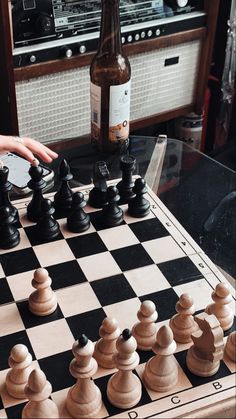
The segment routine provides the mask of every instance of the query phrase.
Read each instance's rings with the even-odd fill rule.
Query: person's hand
[[[41,159],[46,163],[50,163],[54,159],[58,157],[57,153],[53,152],[50,148],[33,139],[28,137],[24,137],[4,136],[0,135],[0,154],[8,152],[12,152],[16,153],[20,155],[26,159],[31,163],[35,159],[35,155]]]

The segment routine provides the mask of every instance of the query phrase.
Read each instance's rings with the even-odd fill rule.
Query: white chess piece
[[[114,360],[118,371],[109,379],[107,387],[107,396],[111,404],[122,409],[128,409],[136,405],[139,401],[141,397],[141,383],[139,379],[132,371],[139,363],[139,356],[136,351],[137,346],[137,342],[128,329],[125,329],[117,340],[116,346],[117,352],[114,356]]]
[[[194,374],[198,376],[205,377],[209,377],[215,374],[218,370],[220,365],[220,361],[223,357],[223,331],[218,320],[214,314],[209,315],[204,312],[194,317],[199,326],[199,330],[192,334],[193,345],[189,348],[187,353],[186,362],[188,369]]]
[[[120,334],[120,329],[119,329],[117,320],[113,318],[106,317],[103,321],[101,326],[99,329],[99,334],[101,338],[95,343],[94,357],[97,361],[99,366],[110,369],[115,368],[115,364],[113,360],[113,355],[116,351],[116,343],[117,339]]]
[[[192,297],[189,294],[185,293],[180,296],[179,300],[176,304],[176,309],[177,313],[170,319],[169,324],[172,330],[174,337],[175,341],[181,343],[187,343],[192,341],[191,334],[195,332],[199,328],[193,317],[195,310]]]
[[[99,389],[91,378],[93,377],[97,370],[97,361],[92,357],[94,352],[94,345],[85,335],[81,335],[78,341],[74,343],[72,350],[75,357],[70,364],[70,372],[77,380],[76,384],[70,388],[67,395],[66,406],[68,413],[74,418],[96,418],[102,406],[102,402],[101,393]]]
[[[29,310],[34,314],[38,316],[46,316],[52,313],[56,310],[57,306],[57,300],[56,295],[51,288],[51,283],[52,283],[51,279],[48,274],[47,270],[43,268],[37,268],[34,273],[34,277],[32,281],[32,286],[37,290],[30,294],[28,304],[29,302]]]
[[[25,388],[25,392],[26,396],[29,400],[23,409],[22,414],[22,419],[41,419],[43,418],[48,419],[52,419],[59,418],[59,414],[58,409],[55,403],[49,397],[51,396],[52,388],[51,384],[47,380],[45,374],[39,369],[34,369],[29,376],[28,383]]]
[[[12,348],[8,362],[11,368],[6,377],[6,383],[5,381],[7,392],[13,397],[19,399],[25,399],[25,385],[27,384],[29,375],[32,369],[32,357],[28,350],[26,346],[22,344],[17,344]]]
[[[132,333],[136,340],[138,349],[147,351],[152,349],[152,347],[155,341],[157,329],[157,324],[155,323],[158,317],[155,305],[152,301],[147,300],[141,303],[140,309],[137,314],[139,321],[134,325],[132,329]]]
[[[236,363],[236,331],[234,331],[228,336],[225,347],[225,352],[228,357],[232,362]]]
[[[176,349],[176,344],[173,337],[173,333],[170,327],[164,324],[158,331],[156,335],[156,341],[152,349],[156,355],[154,356],[146,363],[143,378],[145,385],[149,388],[155,391],[162,392],[166,392],[175,386],[178,380],[178,369],[177,362],[173,354]]]
[[[216,287],[212,294],[213,303],[207,306],[205,311],[209,314],[214,314],[219,321],[221,326],[224,331],[228,330],[232,326],[234,317],[233,311],[229,305],[232,301],[232,297],[230,293],[229,287],[227,283],[219,283]]]

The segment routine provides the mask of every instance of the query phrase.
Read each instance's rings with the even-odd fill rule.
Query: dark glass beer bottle
[[[119,9],[119,0],[102,0],[102,14],[100,36],[98,50],[93,59],[90,68],[91,92],[91,140],[93,145],[99,150],[105,153],[109,153],[122,152],[126,150],[129,142],[130,97],[131,81],[131,71],[129,61],[122,49]]]

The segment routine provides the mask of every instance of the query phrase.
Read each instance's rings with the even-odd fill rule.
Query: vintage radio
[[[45,143],[59,142],[90,133],[90,87],[89,68],[93,53],[96,48],[99,34],[101,10],[101,0],[12,0],[12,11],[14,42],[13,52],[16,100],[19,131],[20,135],[29,135]],[[201,108],[210,61],[219,1],[215,0],[213,6],[211,0],[200,1],[196,0],[120,0],[120,7],[122,41],[131,64],[132,74],[131,115],[131,131],[177,117]]]
[[[14,66],[18,67],[65,57],[69,58],[73,55],[96,51],[99,34],[101,14],[101,1],[75,0],[12,0],[12,10],[14,41]],[[206,15],[203,10],[203,1],[197,0],[156,0],[152,1],[120,0],[120,11],[122,38],[123,43],[132,43],[193,29],[205,25]]]

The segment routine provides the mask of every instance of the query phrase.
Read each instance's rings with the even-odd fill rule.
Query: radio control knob
[[[157,31],[155,32],[156,36],[160,36],[161,32],[161,30],[159,28],[155,30]]]
[[[133,38],[132,35],[129,35],[127,38],[128,42],[132,42]]]
[[[147,35],[149,37],[151,37],[153,33],[152,34],[152,30],[148,30]]]
[[[66,46],[64,46],[63,48],[62,46],[61,52],[61,56],[63,57],[70,58],[72,57],[73,53],[72,49]]]
[[[135,34],[135,39],[137,42],[140,38],[140,35],[138,34],[139,33]]]
[[[121,40],[122,44],[126,43],[125,42],[125,37],[122,37]]]
[[[144,39],[146,35],[146,34],[143,30],[141,33],[141,38]]]
[[[80,53],[83,54],[86,52],[86,46],[85,45],[81,45],[79,49]]]
[[[71,49],[69,49],[71,48],[67,49],[66,53],[66,57],[69,58],[73,55],[73,53]]]
[[[35,63],[37,59],[35,55],[31,55],[29,59],[30,63],[34,64]]]

